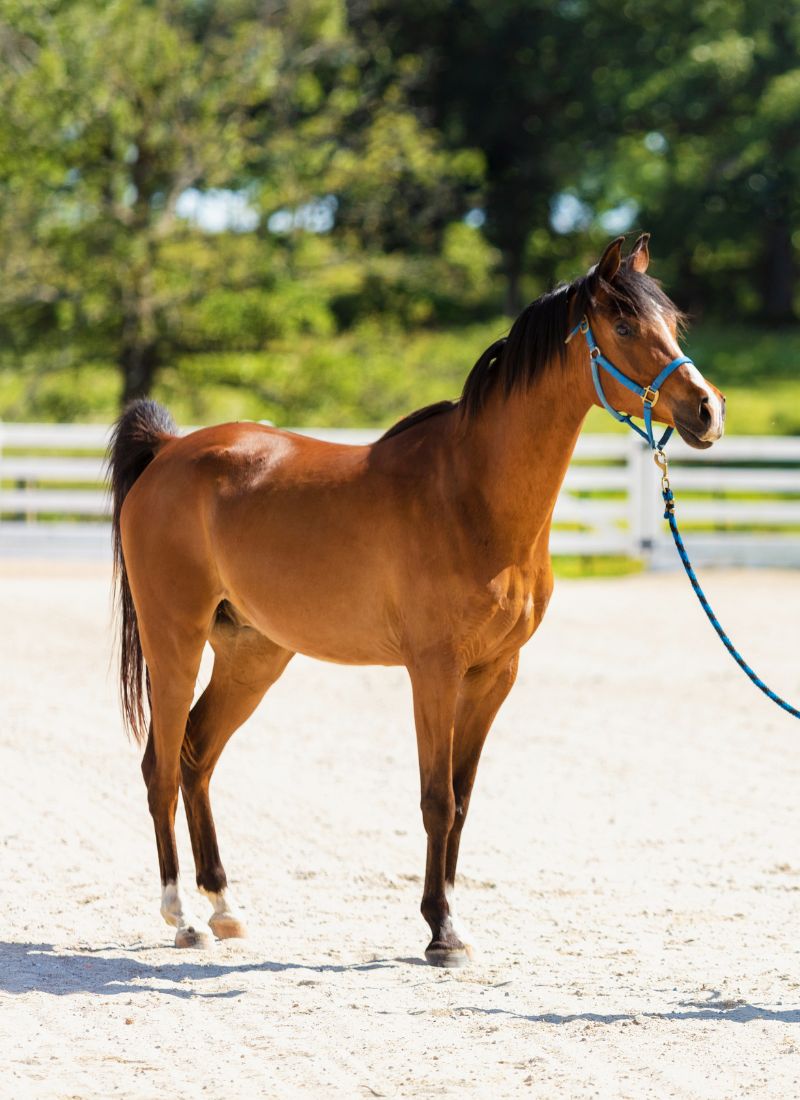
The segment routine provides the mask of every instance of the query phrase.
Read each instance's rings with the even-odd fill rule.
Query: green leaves
[[[419,331],[497,314],[504,289],[508,311],[589,263],[609,237],[630,227],[653,230],[654,268],[691,311],[784,321],[797,318],[796,271],[800,229],[800,7],[760,0],[462,0],[291,0],[281,6],[238,0],[0,0],[0,348],[26,371],[22,392],[54,393],[51,369],[118,371],[122,397],[145,390],[190,368],[193,354],[252,356],[272,402],[298,379],[280,369],[272,350],[338,339],[360,355],[353,333]],[[246,216],[211,226],[208,202],[229,198]],[[354,391],[339,385],[322,351],[319,377],[350,409]],[[80,415],[80,392],[74,402],[50,397],[51,413]],[[38,361],[46,386],[27,385]]]
[[[310,0],[294,4],[279,25],[256,1],[198,8],[169,0],[73,0],[59,4],[5,3],[0,11],[0,161],[0,222],[7,244],[0,257],[0,323],[22,343],[46,347],[52,337],[66,338],[80,356],[116,359],[126,377],[125,395],[151,387],[157,368],[184,344],[196,321],[198,296],[215,288],[225,321],[209,319],[207,338],[212,344],[234,328],[236,311],[251,340],[272,330],[255,322],[257,266],[234,264],[238,282],[213,262],[191,272],[199,252],[207,256],[211,245],[200,228],[191,229],[177,217],[177,202],[189,187],[238,189],[273,156],[284,159],[297,115],[318,113],[326,95],[316,69],[343,24],[339,0]],[[252,256],[252,250],[232,240],[227,251]],[[314,323],[325,329],[323,304]],[[237,285],[245,294],[234,310]]]

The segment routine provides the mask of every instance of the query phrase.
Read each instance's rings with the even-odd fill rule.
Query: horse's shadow
[[[570,1014],[545,1013],[541,1014],[527,1014],[500,1008],[486,1008],[475,1006],[459,1006],[454,1008],[455,1012],[480,1014],[490,1016],[503,1016],[516,1020],[557,1025],[564,1025],[577,1022],[604,1024],[639,1023],[650,1020],[673,1022],[700,1020],[742,1023],[761,1021],[794,1024],[800,1023],[800,1009],[775,1010],[763,1008],[741,1000],[731,1001],[722,999],[721,991],[713,991],[705,1001],[680,1001],[677,1010],[665,1011],[645,1011],[638,1013],[619,1013],[605,1014],[590,1012]]]
[[[246,993],[242,988],[206,992],[180,986],[187,981],[205,981],[248,973],[277,973],[293,970],[315,973],[337,973],[378,969],[396,964],[399,960],[376,960],[372,962],[340,965],[266,961],[235,963],[215,963],[212,959],[161,964],[148,964],[126,956],[110,956],[89,951],[63,952],[46,943],[1,942],[0,947],[0,993],[21,994],[38,991],[58,996],[86,993],[108,996],[146,992],[154,992],[183,999],[202,998],[235,998]]]
[[[81,952],[63,952],[46,943],[0,942],[0,992],[15,994],[43,992],[58,996],[86,993],[105,996],[151,992],[183,999],[203,998],[228,999],[244,995],[246,990],[238,988],[205,992],[194,988],[182,988],[183,982],[201,982],[243,974],[301,971],[311,974],[361,972],[411,965],[428,965],[418,958],[387,958],[364,963],[338,964],[319,964],[271,961],[232,963],[217,963],[210,959],[160,964],[145,963],[130,957],[130,948],[123,956],[85,950]],[[656,1020],[672,1022],[707,1020],[741,1023],[759,1021],[800,1024],[800,1009],[779,1010],[763,1008],[741,1000],[724,1000],[720,991],[714,991],[703,1001],[689,1000],[680,1002],[676,1010],[604,1014],[589,1011],[571,1014],[544,1013],[528,1014],[508,1009],[465,1005],[453,1005],[453,1012],[552,1025],[565,1025],[582,1022],[608,1025]]]

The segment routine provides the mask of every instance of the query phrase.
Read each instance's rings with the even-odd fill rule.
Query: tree
[[[189,188],[239,189],[251,182],[253,165],[285,158],[286,126],[291,124],[298,86],[335,52],[344,21],[337,0],[295,2],[281,17],[253,0],[226,3],[124,0],[47,0],[32,6],[21,0],[5,0],[0,23],[0,226],[5,240],[0,263],[0,308],[5,331],[17,351],[32,341],[41,349],[67,343],[76,356],[113,356],[121,373],[123,401],[149,391],[159,365],[182,343],[183,308],[228,279],[230,268],[207,263],[208,240],[178,216],[178,203]],[[245,287],[262,273],[260,266],[238,264]],[[223,251],[240,255],[234,238]]]
[[[648,224],[675,254],[674,273],[696,308],[758,315],[771,323],[796,320],[797,228],[800,223],[800,133],[796,124],[800,107],[800,9],[788,1],[765,5],[749,0],[733,5],[696,5],[673,0],[668,11],[659,8],[667,26],[643,25],[642,44],[663,62],[629,91],[626,102],[637,132],[624,137],[617,150],[617,176],[625,175],[625,186],[638,200]]]
[[[450,149],[475,148],[485,157],[485,233],[502,252],[509,313],[520,309],[522,275],[531,272],[540,285],[553,282],[564,258],[573,267],[580,237],[619,231],[605,216],[614,211],[639,210],[640,225],[654,231],[659,254],[667,257],[673,287],[697,306],[731,306],[777,321],[795,316],[796,234],[800,209],[800,134],[796,122],[800,105],[800,8],[787,0],[767,5],[754,0],[700,4],[682,0],[459,0],[351,0],[352,19],[363,39],[375,42],[415,74],[411,102],[442,134]],[[571,234],[552,224],[554,202],[569,193],[576,210]]]
[[[551,207],[558,193],[584,179],[586,162],[611,145],[621,123],[622,89],[626,87],[628,59],[635,56],[635,28],[606,0],[599,3],[503,0],[407,0],[401,6],[390,0],[355,0],[351,7],[362,35],[381,40],[382,48],[393,50],[399,64],[408,54],[421,53],[414,102],[441,131],[449,148],[475,148],[484,156],[486,168],[484,201],[487,237],[501,251],[507,284],[507,312],[516,313],[522,305],[521,278],[527,267],[548,283],[555,277],[556,235],[550,223]],[[540,240],[532,252],[528,244],[534,231]]]

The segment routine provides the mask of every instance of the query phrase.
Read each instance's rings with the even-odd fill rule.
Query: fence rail
[[[702,564],[774,565],[800,567],[800,437],[732,437],[705,451],[695,451],[676,439],[669,446],[672,484],[677,496],[679,517],[694,559]],[[103,478],[103,454],[108,438],[108,427],[93,425],[0,424],[0,554],[7,556],[101,556],[109,554],[109,501]],[[674,550],[663,518],[657,473],[646,446],[633,436],[613,434],[581,436],[555,512],[551,546],[554,555],[623,556],[641,559],[657,569],[675,564]],[[377,438],[377,430],[301,429],[302,433],[336,442],[365,443]]]

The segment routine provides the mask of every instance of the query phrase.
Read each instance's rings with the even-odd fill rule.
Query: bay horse
[[[180,891],[174,825],[179,788],[183,795],[200,890],[211,902],[210,928],[219,939],[246,933],[228,891],[209,801],[209,781],[224,747],[297,652],[330,662],[406,666],[412,686],[427,856],[421,911],[432,932],[425,956],[435,966],[462,966],[472,953],[455,920],[452,899],[460,841],[484,739],[516,677],[519,650],[541,623],[554,585],[548,543],[554,506],[586,413],[597,400],[584,341],[566,339],[585,317],[603,353],[644,387],[677,355],[680,313],[648,271],[648,235],[641,236],[624,259],[620,236],[586,275],[533,301],[475,364],[459,398],[413,412],[369,446],[336,445],[253,423],[223,424],[180,437],[167,411],[146,398],[130,405],[115,425],[110,451],[116,586],[121,630],[121,698],[127,726],[145,747],[142,768],[155,830],[162,888],[161,914],[176,930],[176,947],[205,946],[211,939],[192,918]],[[696,448],[709,447],[723,432],[724,398],[685,361],[665,382],[656,416]],[[604,395],[615,410],[641,416],[641,399],[610,377]],[[196,679],[206,641],[215,653],[211,680],[193,707]]]

